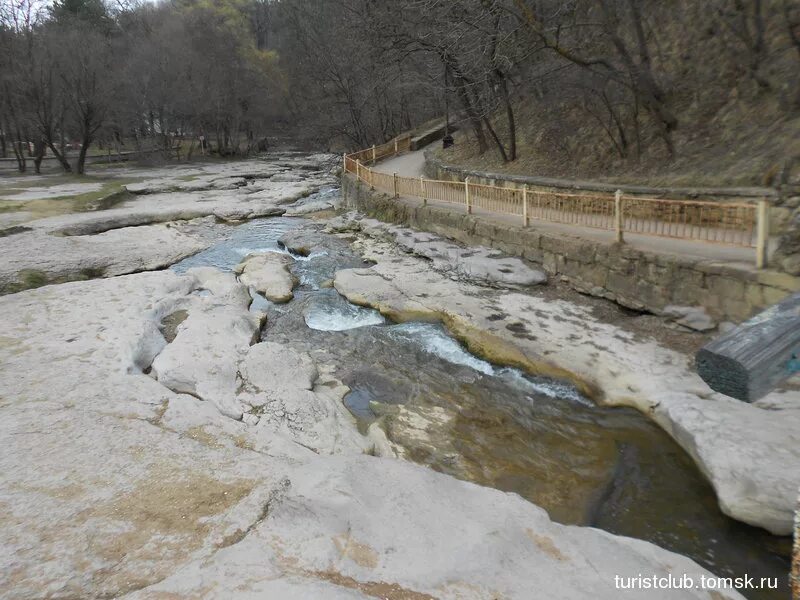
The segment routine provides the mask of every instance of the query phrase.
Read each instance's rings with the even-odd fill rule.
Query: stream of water
[[[379,418],[392,441],[405,449],[407,458],[453,476],[520,495],[545,508],[553,519],[562,523],[594,526],[611,532],[647,540],[690,557],[719,576],[778,577],[782,589],[743,592],[747,597],[759,600],[788,599],[789,538],[778,538],[725,517],[719,510],[714,492],[684,451],[658,427],[634,410],[597,407],[566,383],[528,376],[518,370],[492,365],[469,353],[439,325],[427,323],[391,324],[377,312],[350,304],[328,285],[337,269],[366,266],[344,240],[319,233],[310,257],[297,257],[292,270],[301,282],[291,303],[278,306],[255,294],[253,308],[269,314],[263,337],[311,354],[317,362],[336,366],[336,375],[352,389],[344,400],[362,431]],[[218,240],[212,247],[173,266],[179,273],[196,266],[213,266],[229,271],[250,252],[285,252],[277,242],[282,234],[309,222],[301,218],[260,219],[238,226],[216,225]]]

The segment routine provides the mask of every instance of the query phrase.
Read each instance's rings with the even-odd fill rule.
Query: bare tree
[[[761,88],[766,90],[772,87],[769,81],[762,72],[762,67],[768,52],[766,34],[766,28],[762,0],[727,0],[720,5],[718,10],[721,21],[733,34],[746,51],[746,62],[748,73]]]
[[[519,16],[546,47],[565,60],[584,69],[607,76],[631,91],[637,102],[651,115],[670,154],[674,155],[675,149],[671,134],[678,127],[678,119],[669,107],[666,94],[655,73],[646,26],[637,0],[598,0],[597,5],[599,14],[594,15],[591,9],[581,12],[574,10],[557,12],[556,22],[549,27],[525,0],[514,0]],[[596,44],[596,53],[590,53],[577,41],[592,28],[599,29],[602,35],[609,42]],[[582,17],[588,15],[587,23],[597,22],[595,26],[580,27],[581,35],[572,36],[573,44],[560,35],[563,26],[575,30],[579,24],[573,20],[576,15]]]

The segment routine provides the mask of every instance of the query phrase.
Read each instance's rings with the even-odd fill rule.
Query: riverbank
[[[740,322],[800,289],[800,278],[772,270],[757,270],[754,265],[742,261],[738,250],[707,243],[708,248],[692,248],[690,244],[676,253],[673,240],[651,239],[645,244],[615,244],[613,235],[599,236],[593,231],[578,231],[569,227],[554,227],[538,223],[525,228],[514,219],[483,214],[467,214],[463,208],[406,198],[395,199],[362,185],[349,175],[341,179],[347,205],[375,218],[441,235],[467,245],[483,245],[513,256],[519,256],[539,266],[551,275],[568,279],[573,287],[581,292],[608,299],[630,308],[661,314],[669,307],[697,308],[707,313],[715,323],[728,321]]]
[[[659,423],[695,460],[715,487],[723,513],[783,535],[790,534],[800,473],[800,396],[789,389],[772,394],[752,406],[713,393],[690,369],[690,355],[668,353],[656,343],[635,344],[579,312],[572,319],[554,318],[543,304],[510,295],[500,312],[518,319],[533,339],[526,339],[504,329],[504,323],[488,319],[493,309],[467,299],[472,295],[444,279],[422,285],[415,281],[415,266],[406,274],[397,264],[387,265],[381,273],[380,264],[361,276],[340,274],[336,287],[352,301],[372,306],[400,319],[419,314],[442,321],[472,349],[489,360],[524,367],[533,372],[570,377],[603,404],[633,406]],[[387,208],[390,202],[363,189],[351,198],[354,205],[380,217],[387,210],[389,220],[404,209]],[[436,222],[426,221],[428,228],[437,231]],[[426,300],[408,300],[421,292]],[[443,234],[451,233],[449,228],[441,228]],[[546,320],[539,324],[540,312]],[[426,208],[427,214],[438,209]]]
[[[418,382],[441,379],[444,389],[471,389],[477,404],[492,404],[487,390],[501,391],[519,406],[529,397],[569,418],[584,415],[583,431],[602,431],[592,421],[595,408],[558,386],[553,398],[529,391],[514,397],[511,375],[477,359],[436,328],[408,329],[348,303],[330,287],[332,282],[347,295],[363,293],[344,289],[349,278],[379,279],[362,292],[372,295],[416,276],[427,289],[414,291],[390,316],[437,318],[424,296],[451,292],[468,312],[491,304],[486,320],[509,333],[508,343],[498,345],[494,329],[480,337],[468,317],[454,313],[444,323],[496,364],[528,365],[514,344],[533,336],[529,324],[508,321],[523,297],[505,286],[534,283],[535,272],[499,256],[458,254],[455,266],[430,271],[427,260],[407,256],[398,245],[362,232],[292,239],[283,234],[297,224],[285,217],[249,220],[260,215],[326,210],[337,202],[312,191],[334,183],[310,158],[287,165],[246,162],[236,169],[243,181],[219,178],[182,192],[175,173],[143,181],[133,199],[108,211],[26,223],[30,229],[4,237],[15,260],[34,262],[48,235],[71,250],[76,267],[97,254],[94,240],[114,231],[127,240],[123,263],[110,244],[99,260],[105,270],[86,281],[48,285],[0,296],[0,437],[7,451],[0,455],[1,561],[10,583],[3,597],[71,596],[136,598],[271,595],[290,598],[444,598],[529,597],[531,588],[549,598],[619,598],[615,576],[686,574],[698,580],[709,572],[687,558],[645,542],[591,528],[562,525],[520,495],[478,486],[401,459],[403,443],[355,416],[365,389],[405,358],[417,358],[403,367],[417,379],[395,390],[405,398],[443,393]],[[624,335],[552,296],[540,302],[561,353],[580,319],[598,336]],[[596,476],[562,473],[583,482],[630,481],[628,475],[597,470]],[[247,272],[255,289],[282,288],[272,304],[243,284],[233,271]],[[706,589],[643,594],[647,598],[708,598]],[[597,448],[616,464],[613,438],[599,440],[581,452]],[[237,269],[250,253],[287,257]],[[122,271],[151,268],[145,257],[153,256],[171,269],[122,275]],[[420,346],[425,340],[445,344],[448,361]],[[448,409],[410,405],[396,408],[448,416]],[[479,287],[464,281],[478,273],[498,273]],[[155,244],[149,228],[160,228],[168,238]],[[742,598],[736,591],[717,591],[718,598]],[[501,414],[483,411],[469,423]],[[557,489],[555,476],[541,481]],[[502,269],[486,268],[494,260]]]

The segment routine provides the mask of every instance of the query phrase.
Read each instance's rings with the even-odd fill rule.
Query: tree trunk
[[[82,144],[77,161],[75,172],[80,175],[85,174],[85,164],[86,156],[92,140],[89,126],[85,124],[85,128],[82,140]]]
[[[492,125],[488,117],[484,117],[483,120],[489,133],[496,145],[501,155],[503,162],[505,163],[509,162],[509,158],[505,148],[503,144]]]
[[[48,139],[48,144],[47,144],[53,153],[54,157],[58,160],[59,163],[66,173],[72,173],[72,168],[67,159],[60,149],[57,148],[53,140]],[[63,149],[63,143],[62,146]]]
[[[34,161],[35,171],[36,175],[41,173],[41,164],[43,160],[45,154],[46,146],[45,141],[40,139],[36,141],[34,146],[35,150],[34,155],[35,153]]]
[[[17,141],[12,144],[14,151],[15,156],[17,160],[18,168],[18,172],[22,173],[26,172],[26,159],[23,151],[21,146],[23,142]]]
[[[508,162],[517,160],[517,151],[516,128],[515,116],[506,78],[499,71],[498,73],[500,80],[500,88],[505,106],[509,132],[509,143]]]

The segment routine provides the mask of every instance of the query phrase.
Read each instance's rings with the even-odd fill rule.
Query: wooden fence
[[[433,201],[462,205],[469,214],[475,211],[517,216],[526,227],[535,220],[615,231],[617,242],[624,242],[624,233],[665,237],[755,248],[757,268],[765,268],[767,261],[769,206],[766,199],[757,202],[722,202],[660,199],[626,195],[619,191],[615,194],[567,193],[537,189],[502,187],[471,183],[468,177],[464,182],[444,181],[406,177],[381,172],[369,167],[382,158],[406,151],[410,148],[410,138],[399,138],[382,145],[344,156],[344,169],[371,187],[397,196],[419,197],[425,203]]]

